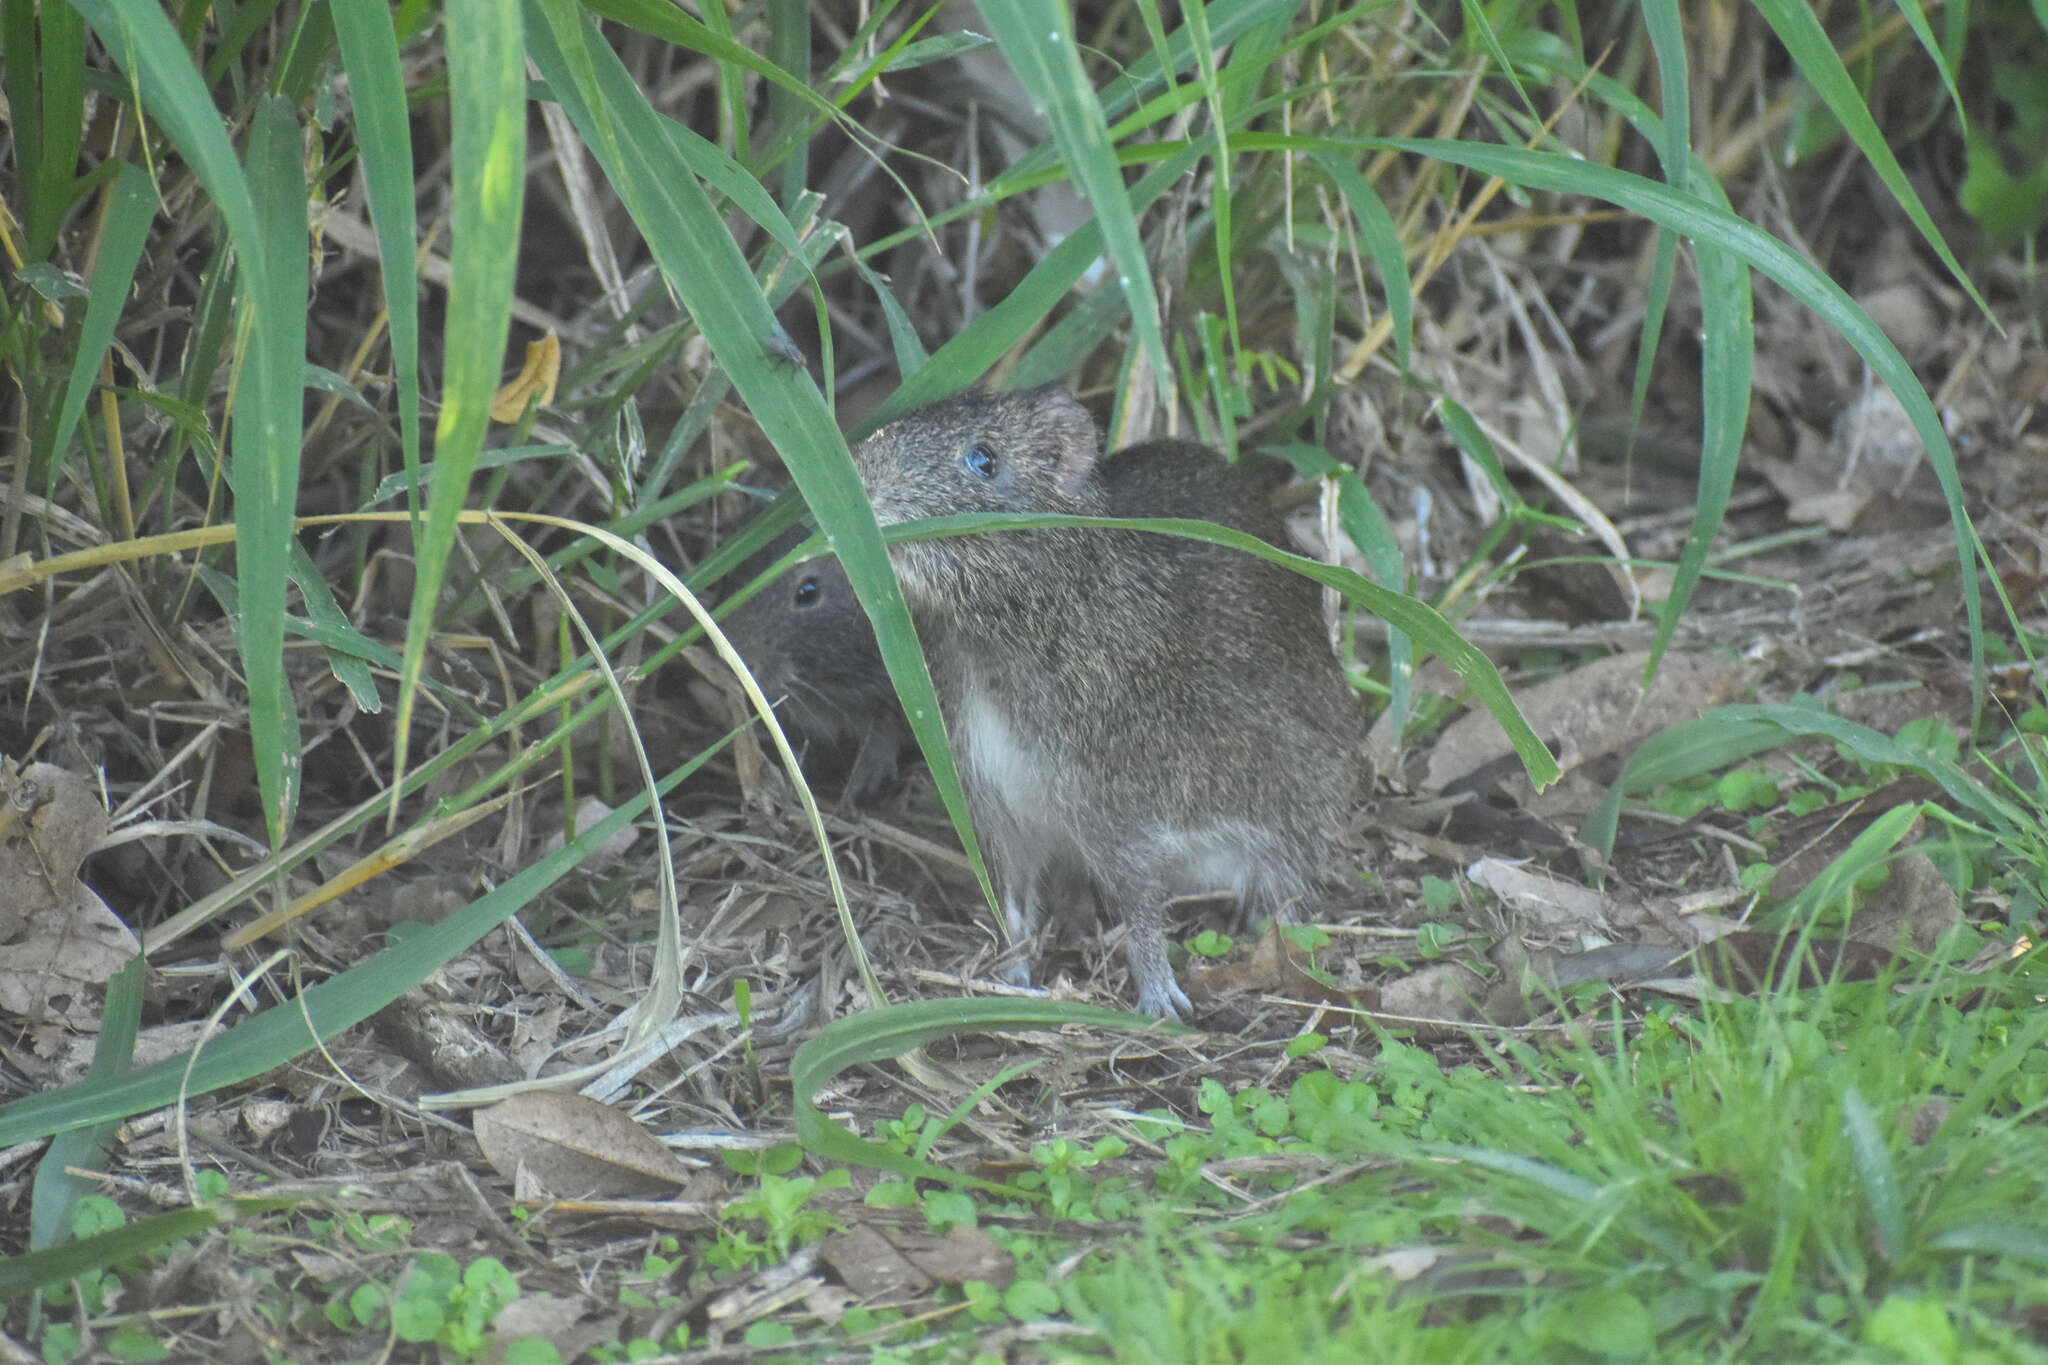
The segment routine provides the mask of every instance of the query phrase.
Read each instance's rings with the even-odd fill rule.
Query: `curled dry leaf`
[[[83,1032],[97,1031],[99,1013],[95,990],[139,952],[139,944],[130,930],[77,876],[79,865],[106,834],[110,822],[90,783],[82,776],[41,762],[17,768],[0,761],[0,950],[0,1010],[33,1022],[59,1021]]]
[[[525,1093],[475,1113],[472,1126],[483,1153],[500,1174],[511,1177],[521,1169],[551,1193],[561,1197],[642,1195],[673,1190],[688,1180],[690,1172],[667,1147],[628,1116],[611,1107],[579,1095],[543,1091]]]
[[[529,405],[543,406],[553,402],[560,370],[561,354],[559,338],[552,331],[539,340],[529,343],[521,372],[494,394],[489,409],[492,420],[505,424],[515,423],[523,417]]]

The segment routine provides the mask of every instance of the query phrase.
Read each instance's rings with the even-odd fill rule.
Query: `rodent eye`
[[[1000,467],[998,457],[985,443],[976,443],[968,448],[959,458],[959,465],[968,473],[977,479],[992,480]]]
[[[804,608],[816,605],[822,595],[821,586],[816,576],[807,576],[797,583],[793,599],[795,607]]]

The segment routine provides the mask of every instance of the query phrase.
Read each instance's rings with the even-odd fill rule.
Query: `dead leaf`
[[[863,1302],[906,1302],[931,1290],[936,1284],[959,1285],[974,1279],[1004,1290],[1015,1280],[1015,1260],[978,1229],[957,1228],[944,1236],[902,1228],[886,1228],[864,1222],[828,1237],[822,1247],[822,1259]]]
[[[47,763],[31,763],[18,770],[0,759],[0,942],[5,942],[26,923],[47,912],[75,882],[78,868],[107,832],[110,822],[90,783],[84,777]]]
[[[505,424],[517,422],[526,413],[530,399],[543,406],[553,401],[560,369],[560,342],[556,334],[551,331],[539,340],[528,343],[524,365],[519,374],[494,394],[489,410],[492,420]]]
[[[1552,931],[1593,932],[1611,937],[1613,930],[1608,913],[1609,898],[1602,893],[1573,883],[1556,875],[1531,868],[1528,864],[1497,858],[1481,858],[1466,871],[1469,881],[1493,893],[1510,909],[1535,920]]]
[[[986,1282],[999,1291],[1008,1288],[1017,1275],[1014,1258],[980,1229],[956,1228],[936,1240],[924,1233],[899,1234],[893,1240],[911,1261],[938,1283],[957,1286],[972,1281]]]
[[[1787,517],[1796,522],[1821,522],[1840,532],[1850,530],[1868,508],[1876,522],[1878,507],[1891,508],[1919,467],[1923,453],[1920,439],[1899,399],[1883,384],[1873,384],[1842,410],[1824,445],[1803,439],[1792,461],[1766,460],[1760,466],[1767,479],[1787,501]]]
[[[1827,869],[1877,818],[1901,806],[1940,799],[1940,788],[1929,779],[1912,774],[1851,801],[1829,804],[1786,822],[1774,831],[1780,849],[1789,850],[1770,877],[1769,895],[1780,903],[1794,898]],[[1906,834],[1907,841],[1917,836],[1918,821]]]
[[[1641,682],[1648,653],[1632,652],[1601,659],[1516,693],[1516,703],[1534,730],[1549,745],[1564,773],[1596,759],[1626,751],[1650,736],[1697,717],[1703,709],[1737,697],[1748,685],[1749,673],[1708,654],[1667,654],[1646,690]],[[1490,764],[1512,759],[1512,748],[1490,713],[1475,708],[1447,727],[1430,754],[1423,790],[1437,793]],[[1518,763],[1506,770],[1521,774]]]
[[[1310,971],[1308,957],[1288,939],[1277,922],[1268,925],[1266,930],[1247,957],[1191,974],[1183,984],[1193,1002],[1208,1003],[1229,995],[1250,992],[1275,994],[1313,1003],[1368,1010],[1375,1008],[1369,991],[1348,991],[1328,983]]]
[[[1489,983],[1473,969],[1457,962],[1438,962],[1382,986],[1377,1013],[1397,1018],[1413,1026],[1416,1039],[1426,1041],[1458,1035],[1458,1025],[1483,1019]]]
[[[485,1156],[499,1173],[510,1177],[522,1169],[550,1193],[561,1196],[626,1196],[667,1191],[688,1181],[690,1172],[664,1144],[622,1112],[584,1096],[547,1091],[525,1093],[476,1112],[472,1127]]]
[[[576,1361],[601,1344],[616,1342],[626,1315],[616,1310],[587,1316],[587,1301],[579,1298],[558,1297],[542,1292],[526,1292],[506,1304],[491,1321],[489,1349],[479,1359],[482,1365],[501,1365],[512,1344],[525,1340],[540,1339],[553,1345],[561,1361]]]
[[[905,1302],[931,1289],[933,1279],[893,1245],[890,1238],[872,1224],[862,1223],[827,1238],[821,1249],[822,1258],[848,1288],[868,1302]]]
[[[1359,1272],[1371,1276],[1385,1275],[1400,1284],[1413,1280],[1434,1267],[1446,1257],[1446,1248],[1423,1246],[1414,1246],[1394,1249],[1377,1255],[1364,1258],[1358,1264]]]
[[[132,932],[76,875],[81,862],[105,835],[110,822],[89,781],[51,764],[36,763],[17,768],[0,761],[0,1009],[34,1023],[58,1021],[80,1032],[97,1032],[99,1017],[98,988],[137,955],[141,946]]]
[[[1921,952],[1932,951],[1943,932],[1962,920],[1959,898],[1948,880],[1925,853],[1911,848],[1892,862],[1886,882],[1870,892],[1851,920],[1849,935],[1857,941],[1892,951],[1904,947]]]

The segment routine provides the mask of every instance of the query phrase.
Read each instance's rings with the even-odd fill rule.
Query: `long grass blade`
[[[242,367],[233,438],[238,563],[248,594],[237,638],[250,691],[251,729],[264,815],[274,846],[281,845],[294,802],[298,745],[295,715],[284,696],[282,657],[285,547],[296,493],[306,317],[306,202],[298,157],[297,123],[287,102],[266,99],[258,104],[250,157],[264,190],[266,213],[258,215],[257,184],[238,162],[205,84],[164,10],[150,0],[74,0],[127,79],[129,96],[167,135],[205,188],[237,251],[241,278]],[[295,194],[296,229],[285,201],[291,181],[302,186]]]
[[[1074,182],[1092,207],[1143,353],[1149,358],[1161,396],[1166,395],[1172,371],[1163,340],[1155,286],[1101,104],[1082,67],[1073,32],[1071,10],[1062,0],[978,0],[978,5],[1010,67],[1051,123],[1055,142]]]
[[[607,46],[589,36],[566,38],[590,52],[590,70],[583,76],[565,59],[563,32],[587,28],[588,19],[537,2],[530,40],[533,59],[603,167],[644,237],[658,265],[786,465],[835,550],[862,605],[871,616],[883,659],[990,903],[994,900],[972,831],[924,660],[876,525],[838,427],[809,376],[786,365],[773,347],[781,327],[725,224],[666,129]],[[606,123],[615,129],[622,156],[611,158],[598,131]]]
[[[1888,337],[1838,284],[1774,235],[1659,182],[1561,155],[1441,139],[1372,139],[1368,144],[1446,161],[1528,187],[1600,198],[1692,237],[1719,244],[1784,287],[1848,341],[1904,406],[1948,502],[1955,533],[1965,611],[1971,642],[1973,704],[1983,705],[1985,672],[1981,594],[1974,564],[1984,553],[1969,519],[1953,450],[1939,416],[1915,374]]]
[[[1844,1130],[1849,1140],[1854,1163],[1879,1240],[1879,1253],[1887,1260],[1896,1260],[1906,1251],[1905,1224],[1897,1172],[1873,1111],[1859,1089],[1852,1083],[1841,1097]]]
[[[369,210],[378,241],[396,392],[404,468],[418,487],[421,455],[420,337],[416,254],[418,234],[413,181],[413,156],[408,107],[396,36],[389,7],[377,0],[333,0],[330,7],[344,66],[349,75],[357,152],[362,164]],[[407,501],[415,516],[414,533],[419,535],[417,496]]]
[[[442,405],[435,438],[435,468],[424,538],[415,548],[417,566],[395,721],[394,772],[402,778],[408,757],[411,716],[439,592],[456,535],[456,523],[487,428],[489,407],[507,342],[523,199],[527,111],[521,10],[489,0],[449,0],[445,26],[452,126],[451,276],[445,334]]]
[[[466,907],[397,941],[370,958],[229,1029],[203,1044],[195,1066],[186,1052],[117,1077],[94,1077],[75,1085],[23,1099],[0,1109],[0,1144],[26,1141],[154,1109],[176,1101],[180,1093],[202,1094],[249,1079],[290,1061],[323,1040],[371,1016],[528,904],[649,807],[644,791],[581,831],[573,842],[543,857]],[[697,755],[660,782],[663,796],[695,773],[722,745]]]
[[[290,101],[271,95],[259,103],[250,141],[249,164],[261,234],[258,246],[259,273],[245,269],[244,345],[237,348],[243,375],[233,427],[237,529],[237,572],[243,604],[238,633],[250,704],[250,732],[271,847],[282,847],[295,816],[301,754],[297,711],[285,673],[283,655],[286,588],[297,496],[303,409],[308,277],[308,220],[300,125]]]
[[[26,260],[44,261],[54,248],[65,217],[81,188],[73,178],[84,136],[85,26],[78,11],[66,5],[23,3],[18,28],[10,22],[8,48],[25,56],[6,62],[8,91],[27,235]],[[26,41],[32,27],[39,28],[38,42]]]
[[[1959,286],[1985,315],[1992,317],[1992,311],[1952,253],[1889,146],[1813,8],[1806,0],[1754,0],[1756,9],[1769,24],[1804,77],[1858,147],[1886,187]],[[1924,20],[1918,31],[1925,33]]]
[[[99,1160],[103,1145],[110,1137],[111,1122],[56,1135],[38,1162],[31,1192],[30,1249],[52,1248],[72,1236],[73,1214],[80,1198],[98,1189],[98,1182],[70,1174],[71,1167],[91,1171]],[[148,965],[139,954],[109,980],[99,1035],[88,1076],[114,1078],[131,1070]]]
[[[51,439],[52,457],[60,457],[76,429],[123,311],[147,234],[155,213],[155,195],[147,175],[134,165],[124,165],[110,189],[104,230],[89,287],[90,292],[57,423]]]
[[[863,1165],[912,1178],[935,1179],[952,1185],[1015,1193],[1005,1185],[957,1172],[860,1138],[825,1117],[815,1106],[814,1096],[831,1078],[861,1063],[899,1056],[935,1039],[966,1033],[1027,1029],[1056,1029],[1071,1025],[1184,1033],[1184,1028],[1134,1014],[1056,1001],[937,999],[896,1004],[833,1021],[798,1048],[790,1067],[798,1135],[807,1151],[817,1157]]]

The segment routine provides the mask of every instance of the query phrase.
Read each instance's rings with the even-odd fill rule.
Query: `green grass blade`
[[[238,564],[247,595],[237,637],[250,693],[251,727],[266,826],[279,845],[295,799],[297,720],[285,694],[282,660],[285,549],[297,484],[306,324],[307,221],[296,122],[288,103],[268,100],[258,103],[251,139],[251,174],[244,174],[203,81],[163,10],[151,0],[74,0],[128,79],[130,94],[179,149],[219,213],[237,252],[242,283],[238,355],[242,366],[232,437]],[[260,185],[265,211],[257,211]]]
[[[1962,289],[1988,319],[1994,315],[1950,250],[1902,169],[1808,0],[1754,0],[1756,10],[1769,24],[1804,77],[1864,155],[1885,186]],[[1946,69],[1937,57],[1936,66]]]
[[[237,575],[242,594],[238,639],[248,688],[251,736],[266,825],[273,848],[282,848],[296,811],[301,749],[298,718],[283,660],[286,585],[298,486],[304,405],[309,246],[302,131],[291,102],[277,95],[259,101],[249,144],[250,179],[261,234],[253,254],[262,269],[252,271],[245,247],[242,345],[238,348],[242,374],[232,433],[235,472]]]
[[[1523,503],[1520,493],[1508,478],[1497,453],[1479,423],[1463,405],[1446,396],[1439,402],[1439,419],[1461,454],[1475,465],[1484,474],[1505,508],[1517,508]]]
[[[2048,1012],[2038,1012],[2012,1032],[2008,1042],[1973,1079],[1969,1089],[1955,1105],[1936,1131],[1935,1140],[1951,1138],[1971,1130],[1994,1105],[2004,1103],[2012,1093],[2008,1088],[2013,1072],[2038,1062],[2036,1051],[2048,1038]]]
[[[1716,708],[1689,722],[1661,732],[1638,746],[1580,830],[1580,839],[1604,859],[1612,854],[1621,805],[1630,795],[1712,771],[1784,743],[1784,728],[1767,718],[1738,719],[1727,714],[1725,708]]]
[[[1338,487],[1338,518],[1347,535],[1365,559],[1375,581],[1381,586],[1399,592],[1406,579],[1400,544],[1362,480],[1350,466],[1343,464],[1321,447],[1293,443],[1268,450],[1284,459],[1301,474],[1336,479]],[[1397,739],[1404,732],[1408,718],[1414,661],[1414,645],[1400,629],[1390,626],[1387,642],[1390,726]]]
[[[1244,360],[1235,285],[1235,244],[1233,218],[1233,160],[1230,142],[1231,123],[1226,111],[1226,94],[1218,75],[1218,53],[1208,29],[1206,9],[1200,4],[1188,5],[1182,14],[1196,66],[1196,81],[1209,112],[1209,135],[1213,143],[1214,182],[1210,198],[1212,217],[1211,235],[1216,259],[1218,284],[1229,342],[1231,377],[1242,384]],[[1164,61],[1167,44],[1154,5],[1143,5],[1149,30],[1153,33],[1155,53]],[[1219,421],[1229,421],[1219,391]],[[1248,61],[1253,59],[1250,53],[1239,54]],[[1234,430],[1230,444],[1234,451]]]
[[[670,44],[700,53],[727,68],[738,68],[759,77],[771,88],[811,109],[815,116],[830,119],[842,117],[837,106],[777,64],[734,40],[729,33],[720,33],[661,0],[590,0],[582,6],[591,14],[633,28]]]
[[[1011,69],[1052,124],[1054,140],[1076,186],[1091,205],[1143,351],[1152,364],[1154,381],[1162,397],[1168,394],[1172,371],[1162,336],[1156,292],[1135,217],[1109,134],[1103,107],[1084,72],[1074,38],[1070,8],[1061,0],[976,0]]]
[[[1655,146],[1666,181],[1681,187],[1690,187],[1692,156],[1690,142],[1690,82],[1683,30],[1674,0],[1646,0],[1642,7],[1644,26],[1656,58],[1663,105],[1662,135]],[[1631,432],[1639,421],[1645,405],[1675,272],[1677,237],[1670,229],[1661,227],[1645,299],[1645,315],[1637,347],[1637,359],[1630,403]]]
[[[1910,834],[1927,809],[1919,803],[1909,803],[1884,811],[1785,906],[1785,922],[1803,928],[1811,924],[1826,907],[1845,902],[1863,876],[1878,869],[1893,856],[1898,844]]]
[[[1115,291],[1097,290],[1079,300],[1058,322],[1040,334],[1024,354],[1007,372],[1006,387],[1024,389],[1066,378],[1076,370],[1078,362],[1093,354],[1113,333],[1124,312],[1123,300]]]
[[[1205,541],[1243,551],[1291,570],[1342,593],[1346,599],[1408,635],[1416,645],[1437,655],[1499,721],[1537,789],[1543,789],[1560,775],[1555,760],[1523,718],[1490,660],[1466,641],[1430,606],[1408,595],[1370,582],[1353,571],[1280,550],[1249,534],[1202,521],[1179,519],[1143,519],[1035,514],[972,513],[901,523],[885,530],[890,543],[970,533],[1065,526],[1141,530]]]
[[[2048,1266],[2048,1234],[2037,1228],[2008,1223],[1974,1222],[1945,1230],[1930,1241],[1938,1249],[1993,1256],[2011,1256]]]
[[[878,305],[882,308],[899,374],[907,376],[921,371],[930,360],[915,325],[889,286],[856,252],[851,257],[854,267],[868,285]]]
[[[1996,830],[2002,837],[2039,844],[2044,833],[2035,814],[1999,796],[1953,762],[1927,754],[1868,727],[1825,712],[1811,705],[1735,705],[1716,709],[1738,722],[1761,721],[1781,726],[1791,735],[1816,735],[1836,742],[1865,764],[1890,766],[1921,773],[1938,784],[1965,812]]]
[[[812,34],[808,0],[769,0],[767,57],[788,74],[794,86],[810,87]],[[780,138],[805,125],[802,113],[805,102],[790,87],[779,83],[769,87],[769,116],[773,132]],[[808,138],[791,142],[791,152],[781,166],[782,205],[795,206],[808,184]]]
[[[390,657],[384,647],[362,635],[339,607],[325,578],[305,549],[294,539],[291,543],[290,577],[299,589],[305,611],[305,620],[287,624],[298,628],[293,633],[320,638],[325,644],[328,663],[336,678],[346,686],[358,708],[371,715],[380,712],[383,704],[367,659]]]
[[[40,18],[39,49],[32,60],[22,60],[21,83],[7,82],[13,115],[19,120],[25,112],[30,118],[16,123],[13,141],[20,164],[28,261],[44,261],[55,247],[65,217],[81,188],[74,177],[85,129],[84,94],[86,60],[84,24],[78,11],[64,4],[30,5]],[[14,98],[18,89],[28,95],[28,108]],[[17,63],[7,62],[11,75]]]
[[[525,868],[487,894],[436,923],[400,937],[376,955],[219,1034],[203,1045],[186,1090],[185,1081],[190,1055],[183,1053],[117,1077],[98,1078],[20,1100],[0,1109],[0,1146],[113,1120],[176,1102],[181,1093],[202,1094],[264,1074],[378,1011],[531,902],[648,807],[644,790],[578,833],[577,839]],[[665,796],[724,747],[722,743],[698,755],[659,783]]]
[[[1411,364],[1413,322],[1413,296],[1412,279],[1394,220],[1370,182],[1348,159],[1329,151],[1315,151],[1312,158],[1334,184],[1350,208],[1366,253],[1379,273],[1393,325],[1398,364],[1405,372]]]
[[[523,199],[527,109],[521,10],[492,0],[449,0],[445,25],[452,139],[451,272],[445,330],[442,406],[436,429],[434,468],[424,539],[415,547],[417,569],[395,719],[394,771],[402,777],[408,754],[411,715],[440,588],[457,532],[456,515],[462,507],[487,428],[489,404],[497,383],[507,341]]]
[[[1551,1165],[1517,1154],[1453,1144],[1431,1144],[1422,1149],[1427,1154],[1455,1159],[1528,1181],[1565,1200],[1589,1211],[1603,1202],[1601,1187],[1596,1183]]]
[[[1809,703],[1769,705],[1737,705],[1712,708],[1693,721],[1669,729],[1640,745],[1581,830],[1581,839],[1604,855],[1611,850],[1620,803],[1631,794],[1704,773],[1799,737],[1822,737],[1842,746],[1860,762],[1919,772],[1940,785],[1962,810],[2009,840],[2038,847],[2042,837],[2038,820],[2027,811],[1988,789],[1956,764],[1918,751],[1867,727],[1830,714]]]
[[[1702,449],[1694,516],[1658,620],[1658,629],[1643,671],[1646,679],[1654,674],[1706,565],[1725,516],[1741,458],[1751,401],[1755,345],[1753,305],[1748,269],[1730,251],[1703,243],[1695,248],[1703,319],[1702,368]]]
[[[0,1301],[118,1264],[129,1264],[166,1244],[194,1236],[217,1225],[221,1215],[210,1207],[192,1207],[146,1217],[98,1234],[15,1257],[0,1259]]]
[[[1852,1083],[1841,1096],[1844,1130],[1849,1140],[1854,1163],[1880,1243],[1879,1252],[1886,1260],[1897,1261],[1905,1252],[1905,1219],[1901,1202],[1898,1175],[1876,1117],[1859,1089]]]
[[[147,174],[130,163],[122,166],[112,190],[112,198],[90,285],[90,292],[56,427],[51,438],[52,457],[61,457],[82,415],[121,316],[147,234],[155,214],[156,196]]]
[[[0,87],[7,101],[16,178],[22,185],[33,187],[41,185],[43,156],[41,72],[38,16],[50,13],[34,0],[0,0],[0,55],[9,59],[0,64]],[[50,246],[38,246],[36,193],[31,187],[22,215],[28,234],[27,262],[46,258]],[[49,233],[49,245],[55,245],[54,226]]]
[[[1102,252],[1100,226],[1092,221],[1060,243],[1034,266],[1004,300],[987,310],[933,354],[929,364],[902,384],[865,424],[868,432],[903,414],[956,393],[976,380],[1051,311]],[[1133,212],[1141,212],[1200,159],[1200,148],[1184,144],[1130,190],[1129,205]]]
[[[797,1049],[790,1068],[798,1136],[807,1151],[818,1159],[858,1164],[912,1178],[925,1178],[1002,1193],[1016,1194],[1010,1187],[950,1170],[857,1137],[819,1112],[813,1098],[832,1078],[857,1065],[901,1055],[935,1039],[963,1034],[1022,1029],[1054,1030],[1070,1025],[1183,1033],[1185,1028],[1130,1013],[1050,1000],[953,998],[916,1001],[876,1009],[833,1021]]]
[[[586,85],[563,58],[555,16],[543,6],[531,33],[531,57],[606,171],[665,276],[786,465],[837,554],[876,631],[879,647],[948,809],[993,904],[921,651],[843,437],[810,376],[790,367],[770,348],[781,327],[730,233],[663,123],[606,45],[589,42],[593,69]],[[623,157],[614,161],[595,134],[601,114],[617,129]],[[587,19],[561,19],[585,27]]]
[[[408,107],[396,36],[388,6],[375,0],[334,0],[330,7],[343,63],[349,77],[357,153],[362,163],[369,210],[378,242],[394,374],[404,468],[418,486],[421,455],[420,334],[416,256],[418,233],[413,180],[413,154]],[[408,504],[414,515],[414,534],[419,534],[417,497]]]
[[[37,1164],[31,1192],[30,1247],[36,1250],[58,1246],[72,1235],[74,1211],[80,1198],[99,1189],[99,1182],[69,1174],[69,1169],[95,1170],[115,1123],[109,1122],[56,1135]],[[114,1077],[131,1070],[147,973],[146,962],[139,954],[109,980],[89,1077]]]
[[[1733,215],[1655,181],[1561,155],[1437,139],[1373,139],[1369,144],[1450,162],[1527,187],[1600,198],[1691,237],[1722,246],[1787,289],[1848,341],[1904,406],[1945,495],[1954,527],[1965,610],[1971,642],[1973,703],[1980,708],[1986,691],[1981,595],[1974,563],[1982,551],[1968,516],[1953,451],[1938,413],[1896,346],[1840,286],[1775,236]]]

